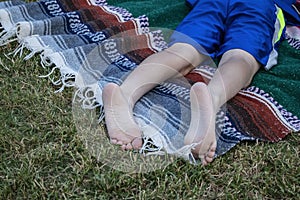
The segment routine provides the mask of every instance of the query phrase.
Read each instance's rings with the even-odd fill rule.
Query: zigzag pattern
[[[299,131],[300,129],[300,120],[290,112],[289,112],[272,97],[267,93],[263,90],[257,87],[253,86],[246,88],[245,91],[250,92],[263,97],[268,101],[270,105],[273,105],[275,109],[277,109],[280,114],[281,115],[277,117],[281,117],[287,122],[286,125],[291,126],[292,126],[291,129],[292,127],[294,131]]]
[[[292,38],[288,36],[286,38],[289,44],[294,48],[298,50],[300,50],[300,40],[296,39],[297,38]]]

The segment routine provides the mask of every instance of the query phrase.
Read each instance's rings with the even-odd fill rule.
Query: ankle
[[[210,88],[208,84],[208,89],[211,96],[213,107],[215,113],[219,110],[224,103],[224,97],[221,96],[216,94],[216,92],[212,91],[214,90]]]
[[[133,97],[132,92],[129,92],[122,87],[122,86],[121,84],[120,89],[121,93],[128,104],[129,108],[132,110],[136,102]]]
[[[218,111],[223,104],[221,97],[218,95],[217,95],[209,89],[209,87],[208,87],[211,98],[214,112],[215,113]]]

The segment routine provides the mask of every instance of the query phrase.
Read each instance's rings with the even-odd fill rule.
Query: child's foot
[[[208,163],[212,162],[215,154],[216,148],[215,123],[215,113],[212,98],[206,84],[202,83],[197,83],[192,86],[190,95],[191,103],[191,121],[189,129],[185,138],[185,144],[198,143],[192,151],[192,152],[196,157],[201,158],[203,166],[208,164]]]
[[[142,143],[141,132],[138,126],[135,122],[133,118],[132,110],[130,107],[129,103],[123,94],[120,87],[118,85],[111,83],[104,87],[103,92],[103,97],[102,95],[104,105],[105,117],[106,124],[111,143],[116,144],[121,146],[123,150],[139,149],[142,147]]]

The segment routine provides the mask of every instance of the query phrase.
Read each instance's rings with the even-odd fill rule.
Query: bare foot
[[[129,103],[126,98],[123,94],[120,87],[114,83],[110,83],[104,87],[102,96],[104,105],[105,117],[106,124],[111,143],[116,144],[121,146],[123,150],[139,149],[142,147],[142,143],[141,132],[138,126],[135,122],[133,118],[132,109]]]
[[[215,117],[216,115],[214,109],[212,98],[206,84],[199,82],[192,86],[190,95],[191,101],[191,121],[189,129],[185,138],[185,144],[198,143],[192,151],[194,155],[202,160],[202,164],[205,165],[213,161],[216,149],[215,122]]]

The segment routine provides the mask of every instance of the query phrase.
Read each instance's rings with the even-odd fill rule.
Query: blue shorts
[[[179,25],[171,37],[170,45],[180,42],[188,43],[195,47],[200,53],[208,55],[214,58],[222,55],[227,51],[233,49],[241,49],[246,51],[252,55],[256,60],[268,69],[275,64],[277,64],[277,57],[276,44],[281,40],[285,25],[282,12],[274,3],[273,0],[193,0],[194,4],[190,12]]]

